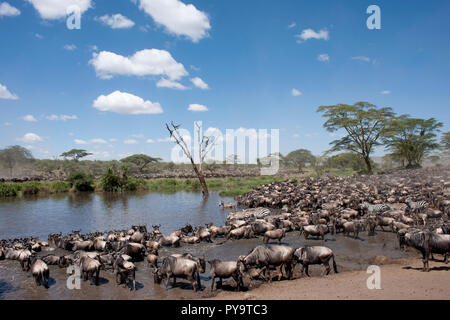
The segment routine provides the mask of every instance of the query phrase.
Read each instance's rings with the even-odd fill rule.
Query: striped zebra
[[[382,213],[386,211],[390,210],[390,208],[388,205],[384,204],[371,204],[367,202],[363,202],[361,205],[361,208],[367,210],[368,213],[371,214],[373,213],[378,214]]]
[[[421,201],[413,202],[412,200],[408,199],[405,201],[409,208],[411,212],[412,212],[416,213],[426,211],[424,210],[428,209],[428,203],[425,201]]]

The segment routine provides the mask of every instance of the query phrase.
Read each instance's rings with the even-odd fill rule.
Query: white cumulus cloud
[[[389,90],[385,90],[381,91],[381,94],[385,95],[390,94],[391,94],[391,91]]]
[[[328,30],[324,29],[322,29],[318,32],[317,32],[312,29],[304,29],[301,33],[301,34],[294,36],[298,38],[297,42],[300,43],[306,41],[310,39],[316,39],[329,40],[329,34]]]
[[[330,58],[328,54],[320,54],[321,55],[318,55],[317,59],[319,60],[317,61],[325,62],[329,62]]]
[[[182,84],[176,81],[169,80],[164,78],[162,78],[156,83],[157,87],[162,87],[176,89],[180,90],[184,90],[189,89],[186,87]]]
[[[154,103],[149,100],[145,101],[141,98],[132,94],[119,91],[116,91],[106,96],[104,95],[99,96],[94,102],[92,107],[102,111],[107,111],[114,112],[120,114],[129,114],[133,115],[144,114],[156,114],[163,113],[163,110],[160,104],[156,102]]]
[[[12,6],[7,2],[3,2],[1,3],[0,4],[0,17],[3,16],[11,16],[9,17],[17,16],[21,14],[20,10]]]
[[[57,115],[53,114],[49,116],[46,116],[46,119],[52,121],[60,121],[75,120],[79,118],[75,115],[70,116],[68,115]]]
[[[175,60],[170,53],[164,50],[152,49],[144,49],[146,50],[137,51],[133,56],[127,57],[108,51],[102,51],[99,53],[93,53],[93,57],[89,62],[95,69],[97,76],[103,79],[109,79],[116,75],[138,76],[155,75],[165,75],[171,80],[178,80],[188,74],[183,65]]]
[[[77,49],[77,46],[73,44],[69,44],[71,45],[64,45],[64,47],[63,48],[68,51],[73,51]]]
[[[80,10],[81,15],[90,8],[92,7],[92,0],[28,0],[34,7],[38,12],[43,19],[51,20],[60,19],[66,17],[67,13],[67,9],[72,6],[77,6]]]
[[[292,96],[298,96],[302,95],[302,92],[297,89],[293,88],[291,91]]]
[[[18,100],[16,99],[18,99],[17,95],[14,94],[9,91],[5,85],[0,84],[0,99]]]
[[[136,140],[134,139],[126,139],[128,140],[124,140],[124,144],[133,145],[140,143]]]
[[[133,27],[135,24],[134,22],[121,14],[115,14],[111,15],[106,15],[96,18],[96,20],[98,20],[102,22],[113,29],[124,29]]]
[[[208,111],[208,108],[206,106],[198,104],[190,104],[188,108],[189,111],[196,112],[204,112]]]
[[[354,60],[358,60],[366,62],[370,62],[372,60],[368,57],[364,56],[355,56],[350,59]]]
[[[203,90],[208,90],[209,88],[208,84],[204,82],[201,78],[197,77],[190,79],[190,81],[197,87]]]
[[[23,117],[23,120],[29,122],[35,122],[37,121],[35,117],[32,115],[27,115]]]
[[[186,4],[179,0],[140,0],[139,8],[151,16],[156,23],[165,27],[168,32],[180,36],[185,36],[195,43],[208,36],[208,32],[211,28],[208,16],[205,12],[200,11],[192,4]]]
[[[43,141],[43,138],[42,138],[36,134],[32,133],[27,133],[21,138],[16,139],[19,141],[21,141],[27,143],[35,143]]]

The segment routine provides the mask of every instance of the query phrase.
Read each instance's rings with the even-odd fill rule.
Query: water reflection
[[[216,192],[212,192],[208,198],[203,198],[201,193],[191,192],[178,192],[174,193],[129,193],[119,194],[107,193],[103,194],[89,193],[75,193],[45,197],[28,197],[20,199],[5,199],[0,201],[0,238],[8,238],[28,236],[36,236],[46,239],[48,234],[61,232],[66,233],[76,229],[82,229],[82,232],[101,231],[130,227],[132,225],[145,224],[149,227],[153,224],[162,224],[161,231],[167,233],[177,229],[187,223],[194,225],[202,225],[207,222],[218,224],[224,223],[227,211],[222,210],[218,205],[219,200],[229,201],[233,198],[220,198]]]

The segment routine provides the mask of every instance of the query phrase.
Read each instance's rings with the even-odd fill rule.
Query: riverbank
[[[368,290],[367,285],[367,280],[371,275],[364,271],[350,271],[337,274],[331,274],[325,277],[306,277],[290,281],[275,282],[264,284],[248,292],[237,292],[223,291],[211,299],[228,300],[353,300],[437,300],[450,300],[450,266],[440,262],[430,262],[431,272],[421,272],[423,264],[419,258],[412,259],[402,259],[389,261],[391,264],[380,266],[381,274],[381,289]]]
[[[219,195],[223,197],[231,197],[245,194],[254,188],[265,184],[289,179],[291,177],[285,176],[250,176],[246,177],[237,177],[215,178],[207,179],[207,184],[210,191],[219,191]],[[19,197],[29,195],[47,195],[74,192],[70,183],[66,181],[28,181],[19,183],[4,182],[0,182],[0,197]],[[127,185],[132,187],[130,191],[174,192],[181,191],[201,191],[201,186],[197,178],[178,179],[172,178],[146,180],[142,179],[130,178]],[[94,192],[103,192],[100,184],[100,180],[94,180]]]

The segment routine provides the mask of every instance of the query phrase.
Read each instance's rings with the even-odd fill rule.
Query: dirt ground
[[[441,262],[430,262],[431,272],[421,272],[422,264],[420,259],[408,259],[406,260],[397,260],[392,264],[380,266],[381,274],[381,289],[368,290],[367,285],[367,280],[371,275],[364,271],[345,272],[322,277],[303,278],[290,281],[273,282],[269,284],[264,284],[247,292],[221,292],[212,299],[249,300],[343,300],[341,299],[352,300],[358,299],[365,300],[415,300],[419,299],[430,300],[450,300],[450,264],[446,265]]]

